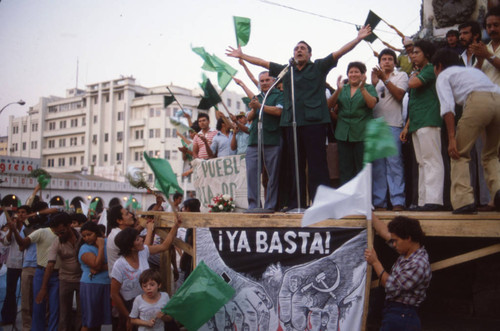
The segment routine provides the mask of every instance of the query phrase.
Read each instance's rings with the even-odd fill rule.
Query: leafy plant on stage
[[[32,170],[29,175],[30,177],[37,178],[37,180],[40,185],[41,189],[45,189],[46,187],[50,182],[51,176],[46,170],[39,168],[38,169]]]
[[[216,196],[212,199],[213,203],[207,206],[210,208],[209,212],[230,212],[234,211],[235,207],[235,203],[230,195],[226,194],[221,194]]]

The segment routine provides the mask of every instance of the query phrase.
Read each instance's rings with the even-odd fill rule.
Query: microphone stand
[[[293,67],[291,71],[291,91],[292,113],[293,117],[292,128],[293,132],[294,152],[295,173],[296,179],[297,206],[298,207],[293,209],[286,212],[286,213],[291,214],[302,214],[305,212],[305,208],[301,208],[300,189],[300,185],[298,165],[298,154],[297,131],[296,112],[295,101],[294,84],[294,80]]]
[[[285,75],[293,64],[293,57],[289,62],[287,66],[282,70],[275,81],[268,90],[265,94],[260,107],[258,121],[257,126],[258,132],[258,139],[257,178],[257,208],[251,209],[247,209],[244,213],[274,213],[275,211],[271,209],[262,208],[261,193],[261,183],[262,161],[263,138],[262,134],[263,122],[263,116],[265,103],[269,94],[275,87],[279,82]]]

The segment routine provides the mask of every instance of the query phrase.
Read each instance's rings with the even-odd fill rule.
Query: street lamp
[[[0,115],[2,113],[4,109],[10,105],[18,103],[16,104],[18,104],[22,106],[25,105],[25,101],[23,101],[22,99],[16,102],[13,102],[9,103],[3,107],[0,111]]]

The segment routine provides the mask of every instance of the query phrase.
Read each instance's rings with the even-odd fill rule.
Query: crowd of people
[[[181,233],[177,231],[182,223],[179,214],[174,213],[175,223],[164,239],[154,234],[154,221],[148,218],[141,219],[119,204],[110,205],[107,209],[107,225],[98,224],[98,220],[78,212],[68,212],[61,206],[49,206],[35,194],[41,189],[39,185],[25,204],[18,207],[17,201],[10,201],[11,194],[2,200],[2,211],[8,221],[0,235],[5,250],[3,254],[7,268],[6,293],[1,312],[2,325],[16,324],[18,301],[18,282],[20,286],[22,330],[100,330],[102,325],[112,325],[114,330],[165,330],[178,330],[178,325],[171,316],[161,312],[169,300],[166,284],[162,284],[159,269],[159,253],[169,251],[172,255],[174,290],[185,280],[192,270],[192,258],[172,245],[173,239]],[[181,204],[182,199],[175,195],[173,207],[178,210],[200,212],[200,202],[196,199],[188,199]],[[156,203],[150,206],[149,210],[163,210],[163,198],[158,194]],[[192,244],[192,234],[188,232],[187,238]],[[179,265],[176,258],[177,253],[182,256]]]
[[[221,112],[217,112],[217,130],[211,129],[208,114],[200,113],[191,133],[190,148],[181,148],[186,157],[205,159],[236,154],[246,154],[246,169],[248,205],[249,211],[261,207],[257,192],[260,175],[265,189],[264,208],[270,212],[298,208],[306,208],[313,199],[319,185],[339,186],[351,180],[363,167],[363,157],[365,126],[370,119],[382,117],[390,127],[398,152],[395,156],[377,160],[373,164],[373,202],[376,210],[452,211],[457,214],[467,214],[479,211],[500,211],[500,180],[498,123],[500,115],[495,107],[500,79],[500,8],[492,8],[485,14],[484,25],[490,40],[486,45],[481,39],[481,26],[477,21],[464,22],[446,34],[447,44],[443,46],[424,40],[413,41],[409,36],[402,39],[404,49],[387,48],[376,54],[379,64],[369,73],[364,63],[355,61],[347,65],[347,79],[338,78],[335,90],[325,82],[329,71],[336,66],[341,57],[350,51],[372,32],[369,25],[361,28],[356,38],[324,58],[312,61],[312,48],[306,41],[300,41],[293,50],[292,68],[283,75],[278,87],[268,92],[286,66],[246,54],[239,48],[228,47],[227,56],[237,58],[252,81],[260,91],[256,94],[238,78],[233,78],[250,100],[248,114],[229,115],[232,123]],[[442,72],[449,66],[463,66],[470,74],[462,86],[450,86],[438,79],[439,69],[436,65],[436,58],[443,59],[445,52],[450,59],[443,66]],[[479,103],[470,101],[479,93],[491,93],[491,99],[482,104],[491,108],[481,123],[475,121]],[[258,175],[258,124],[260,117],[262,122],[262,173]],[[247,67],[246,62],[265,68],[256,79]],[[332,162],[327,162],[327,145],[337,146],[331,156]],[[339,181],[332,180],[329,170],[339,168]],[[453,125],[447,120],[452,114],[454,121]],[[267,92],[267,98],[262,108],[262,103]],[[447,83],[457,83],[447,78]]]

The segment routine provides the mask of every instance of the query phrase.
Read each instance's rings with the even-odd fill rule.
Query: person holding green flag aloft
[[[318,186],[322,184],[329,185],[329,179],[325,146],[327,127],[330,120],[325,93],[325,86],[326,78],[330,70],[336,66],[339,59],[354,48],[357,44],[371,33],[371,29],[368,24],[360,29],[356,38],[339,49],[321,59],[311,62],[312,48],[304,41],[300,41],[293,49],[293,69],[294,81],[291,80],[291,71],[287,72],[283,78],[284,94],[285,98],[283,111],[281,117],[280,126],[285,128],[288,145],[293,141],[293,124],[296,123],[297,143],[298,175],[300,182],[300,199],[302,206],[298,206],[296,187],[293,187],[288,208],[305,207],[305,171],[307,162],[309,187],[309,197],[314,198]],[[260,58],[248,55],[242,52],[241,47],[236,48],[230,47],[226,51],[227,56],[234,57],[268,69],[270,76],[277,77],[286,66],[264,60]],[[293,121],[292,109],[295,103],[296,109],[296,122]],[[294,165],[295,156],[288,163]],[[293,182],[295,186],[297,182],[295,178]],[[293,92],[295,99],[291,100]]]

